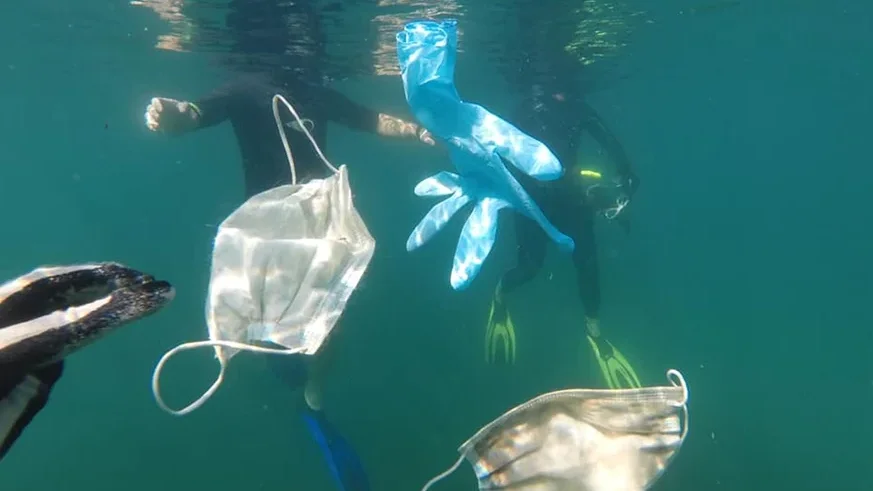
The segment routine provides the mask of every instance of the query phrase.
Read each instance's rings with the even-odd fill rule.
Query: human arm
[[[146,110],[145,116],[147,127],[152,131],[164,133],[173,136],[178,136],[216,125],[226,120],[229,116],[231,105],[239,92],[236,85],[229,85],[218,89],[194,102],[184,101],[169,98],[159,97],[152,98]]]
[[[607,126],[595,109],[583,101],[585,118],[584,128],[591,136],[606,152],[610,161],[615,165],[616,174],[620,181],[620,185],[630,198],[638,186],[638,178],[633,171],[630,160],[616,136]]]
[[[324,89],[328,92],[323,99],[326,105],[325,112],[329,119],[352,129],[389,137],[416,139],[429,145],[433,145],[434,141],[429,132],[422,126],[385,113],[378,112],[357,103],[338,91],[331,89]]]

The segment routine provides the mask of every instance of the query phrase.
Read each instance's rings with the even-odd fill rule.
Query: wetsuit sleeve
[[[418,132],[422,129],[419,125],[393,116],[375,111],[352,100],[336,90],[326,88],[322,88],[322,112],[330,120],[357,131],[392,137],[399,137],[418,136]]]
[[[324,88],[323,100],[325,105],[323,109],[325,114],[328,119],[354,130],[375,134],[379,134],[379,129],[380,113],[357,103],[338,91],[332,89]]]
[[[202,129],[217,125],[228,119],[232,105],[245,94],[245,86],[237,82],[235,82],[218,88],[205,96],[193,102],[199,113],[199,117],[196,129]]]
[[[583,102],[585,106],[585,112],[588,116],[585,122],[585,128],[588,132],[607,153],[610,159],[616,166],[617,173],[632,186],[631,192],[636,188],[637,182],[637,176],[632,172],[631,163],[621,144],[617,138],[607,126],[603,120],[593,107]]]

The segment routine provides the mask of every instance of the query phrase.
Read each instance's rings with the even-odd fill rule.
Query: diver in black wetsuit
[[[272,106],[273,95],[280,94],[291,103],[320,147],[326,149],[327,122],[332,121],[353,129],[385,136],[415,139],[430,145],[435,144],[428,132],[418,125],[359,105],[341,93],[326,86],[324,41],[318,12],[310,1],[250,0],[231,0],[226,22],[232,37],[233,54],[227,57],[231,68],[245,70],[228,84],[193,102],[157,97],[152,99],[145,112],[146,125],[150,130],[176,136],[211,127],[228,120],[232,123],[240,151],[244,170],[246,198],[291,181],[290,167],[276,127]],[[295,163],[298,183],[328,176],[328,171],[295,119],[289,114],[282,114]],[[306,384],[307,403],[313,408],[319,407],[318,376],[294,376],[294,380]],[[325,357],[319,354],[312,368],[320,373]]]
[[[627,215],[623,213],[638,185],[638,179],[632,171],[630,161],[618,140],[595,110],[585,102],[573,77],[574,63],[561,55],[549,56],[541,51],[523,54],[522,69],[510,76],[519,97],[518,105],[510,121],[521,130],[544,143],[554,152],[565,168],[565,175],[557,181],[537,181],[518,172],[514,174],[552,223],[561,231],[574,239],[576,248],[572,254],[579,296],[585,310],[585,328],[591,345],[608,385],[614,388],[622,386],[639,386],[639,381],[626,359],[607,341],[601,336],[599,318],[601,297],[594,224],[595,217],[600,214],[616,221],[628,231]],[[496,361],[498,348],[503,347],[503,359],[512,363],[515,357],[515,340],[514,327],[505,302],[505,295],[533,279],[543,265],[549,239],[537,224],[520,214],[514,214],[518,253],[516,266],[504,274],[495,291],[486,331],[486,359],[490,362]],[[612,172],[600,172],[584,168],[576,162],[580,136],[586,131],[599,145],[612,164]]]
[[[277,0],[233,0],[227,18],[227,24],[234,37],[235,58],[242,58],[247,72],[211,93],[192,102],[159,97],[153,98],[146,111],[146,123],[149,129],[171,135],[179,135],[206,128],[230,120],[240,149],[245,175],[246,197],[290,181],[290,169],[276,129],[272,108],[272,96],[282,94],[295,108],[321,148],[326,148],[328,120],[353,129],[385,136],[415,139],[431,145],[433,141],[428,132],[416,124],[359,105],[341,93],[326,86],[323,70],[325,56],[318,11],[307,1],[281,2]],[[312,178],[327,176],[327,171],[296,121],[289,115],[283,115],[287,120],[289,143],[295,158],[298,181],[304,182]]]
[[[435,143],[427,131],[415,124],[366,108],[327,86],[324,72],[325,44],[321,31],[319,15],[312,2],[305,0],[232,0],[226,21],[233,38],[233,52],[229,60],[248,71],[212,93],[191,102],[159,97],[153,98],[145,113],[148,129],[171,135],[180,135],[230,121],[234,130],[244,166],[246,198],[291,181],[290,167],[277,129],[272,108],[273,95],[283,95],[299,114],[304,124],[322,149],[326,149],[327,123],[332,121],[353,129],[385,136],[415,139],[430,145]],[[268,356],[267,361],[273,372],[293,390],[303,387],[305,406],[302,411],[304,422],[323,451],[334,476],[345,491],[370,491],[364,469],[352,448],[324,417],[321,406],[320,383],[330,359],[335,354],[334,343],[329,338],[315,356]],[[329,176],[329,171],[318,156],[297,121],[288,114],[283,114],[290,147],[293,152],[298,183]]]
[[[248,197],[276,186],[289,183],[291,179],[290,168],[276,129],[272,108],[272,98],[276,93],[285,96],[297,111],[321,148],[325,148],[328,121],[334,121],[350,128],[386,136],[415,138],[432,145],[429,134],[418,126],[384,114],[378,113],[355,103],[341,93],[323,86],[291,82],[279,83],[269,75],[246,75],[194,102],[186,102],[163,98],[153,98],[146,112],[147,123],[150,129],[172,135],[179,135],[205,128],[230,120],[240,149],[245,178],[245,192]],[[282,115],[290,132],[286,130],[296,164],[298,181],[305,182],[313,178],[327,177],[328,171],[316,154],[311,144],[290,115]]]

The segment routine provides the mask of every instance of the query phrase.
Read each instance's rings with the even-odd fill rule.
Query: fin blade
[[[414,229],[408,238],[406,246],[408,252],[411,252],[427,242],[446,225],[453,215],[470,201],[470,197],[464,194],[456,193],[433,207]]]
[[[12,378],[4,378],[0,383],[0,428],[0,461],[5,456],[37,414],[46,406],[53,387],[62,376],[64,366],[62,360],[30,372],[23,376]]]
[[[319,446],[328,465],[331,473],[340,491],[370,491],[369,480],[362,463],[354,449],[332,424],[320,413],[307,409],[304,413],[303,418],[313,438]]]
[[[506,201],[494,198],[485,198],[479,201],[463,227],[457,246],[450,278],[451,285],[456,290],[464,289],[474,279],[491,250],[495,242],[498,228],[497,221],[499,210],[509,206]]]

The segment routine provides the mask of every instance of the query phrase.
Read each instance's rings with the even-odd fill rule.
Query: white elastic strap
[[[284,123],[284,126],[291,129],[295,131],[302,132],[299,124],[295,121],[292,122]],[[312,120],[307,118],[303,118],[302,120],[304,124],[309,131],[313,131],[315,124]]]
[[[676,405],[682,408],[683,416],[683,427],[680,441],[684,442],[689,429],[689,413],[687,409],[687,404],[689,397],[689,391],[683,375],[678,370],[672,369],[667,370],[667,377],[671,384],[682,389],[683,393],[682,401]]]
[[[312,144],[316,152],[327,167],[336,174],[339,170],[333,166],[324,155],[320,148],[311,134],[304,121],[290,104],[283,96],[276,94],[272,100],[272,107],[275,120],[286,154],[291,169],[292,181],[292,185],[297,183],[296,168],[283,124],[280,117],[278,109],[278,102],[281,101],[288,109],[292,114],[304,133]]]
[[[627,198],[622,197],[617,200],[615,206],[607,209],[604,211],[604,215],[608,220],[612,220],[616,218],[624,209],[628,205],[629,201]]]
[[[424,485],[421,491],[426,491],[436,483],[441,480],[445,478],[457,470],[462,463],[465,457],[464,455],[461,455],[457,461],[448,469],[430,480]]]
[[[197,400],[180,410],[174,410],[165,403],[160,392],[160,374],[165,364],[171,357],[180,352],[203,347],[213,347],[217,346],[253,352],[272,354],[290,355],[302,352],[304,348],[292,349],[275,349],[260,347],[238,342],[217,340],[207,340],[182,344],[166,352],[161,358],[155,368],[152,380],[152,391],[157,403],[164,411],[177,416],[183,416],[201,407],[218,389],[223,381],[226,365],[221,363],[220,371],[216,379],[206,392],[201,395]]]

